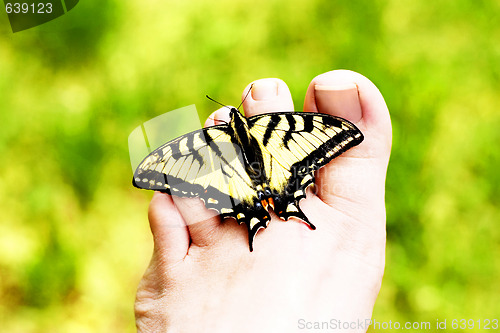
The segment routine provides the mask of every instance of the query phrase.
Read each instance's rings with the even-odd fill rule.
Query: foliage
[[[135,289],[149,258],[152,246],[146,219],[148,195],[132,188],[126,136],[142,122],[167,111],[195,103],[203,120],[216,106],[204,98],[206,93],[228,104],[238,104],[242,90],[250,81],[264,77],[280,77],[288,83],[299,110],[309,81],[317,74],[340,67],[355,70],[370,78],[382,90],[390,109],[395,133],[387,184],[388,244],[386,275],[373,317],[380,321],[424,321],[493,318],[499,314],[500,274],[499,184],[500,140],[499,88],[500,74],[500,26],[494,23],[500,14],[499,1],[442,0],[438,2],[382,0],[359,2],[322,0],[296,1],[271,0],[235,1],[114,1],[82,2],[69,13],[43,26],[12,34],[5,13],[0,27],[0,154],[3,168],[0,178],[0,314],[1,332],[134,332],[133,305]]]

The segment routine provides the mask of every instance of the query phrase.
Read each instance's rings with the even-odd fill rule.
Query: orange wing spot
[[[265,200],[261,200],[261,203],[265,210],[267,211],[268,210],[267,206],[268,208],[268,202]]]
[[[274,211],[274,202],[273,198],[270,198],[268,199],[269,205]]]

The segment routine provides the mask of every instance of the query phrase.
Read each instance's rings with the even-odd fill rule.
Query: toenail
[[[260,80],[253,83],[252,88],[252,98],[255,100],[269,100],[275,98],[278,94],[278,83],[274,80]]]
[[[353,83],[345,83],[347,84],[333,85],[315,85],[315,97],[317,108],[322,112],[341,117],[349,120],[353,122],[357,122],[361,119],[362,114],[357,85]]]

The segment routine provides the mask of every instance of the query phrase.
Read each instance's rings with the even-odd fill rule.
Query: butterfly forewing
[[[251,179],[245,171],[241,148],[231,141],[227,126],[216,126],[189,133],[165,144],[158,148],[145,158],[134,173],[134,186],[145,189],[156,190],[183,197],[199,197],[204,201],[208,208],[216,209],[219,213],[228,212],[234,209],[234,206],[244,202],[251,204],[255,195]]]
[[[299,113],[283,112],[285,113],[266,114],[255,116],[248,119],[250,132],[261,145],[261,149],[266,152],[264,160],[265,169],[269,171],[269,182],[271,189],[280,193],[285,189],[289,191],[300,190],[307,182],[302,183],[303,178],[326,164],[340,154],[363,140],[361,132],[351,123],[343,119],[319,113]]]

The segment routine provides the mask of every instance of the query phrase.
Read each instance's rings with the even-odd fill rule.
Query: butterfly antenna
[[[220,105],[229,109],[230,109],[232,108],[219,102],[210,97],[211,96],[206,95],[207,98],[212,101]]]
[[[248,96],[252,89],[253,85],[253,82],[250,87],[249,88],[249,89],[244,98],[240,104],[237,108],[237,110],[239,110],[241,106],[244,102]]]

